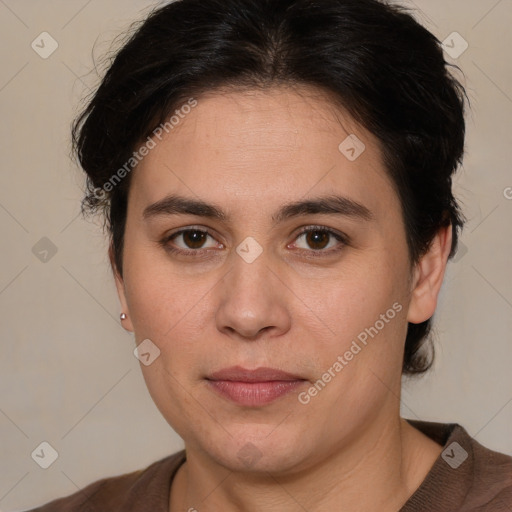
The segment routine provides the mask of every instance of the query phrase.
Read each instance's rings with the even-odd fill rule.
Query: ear
[[[417,324],[425,321],[432,317],[435,311],[437,304],[437,299],[441,288],[452,243],[452,227],[450,223],[449,225],[440,229],[434,238],[428,250],[421,258],[419,262],[415,266],[412,284],[412,294],[409,306],[407,319],[409,322]]]
[[[114,275],[115,282],[117,291],[121,306],[121,311],[127,315],[126,319],[122,321],[122,327],[131,332],[134,332],[133,326],[128,306],[126,299],[124,281],[119,272],[116,264],[114,256],[114,251],[111,243],[108,252],[112,270]]]

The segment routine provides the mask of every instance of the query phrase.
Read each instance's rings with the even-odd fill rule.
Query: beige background
[[[96,82],[92,56],[101,57],[117,34],[156,4],[140,0],[0,0],[1,65],[0,78],[1,133],[0,216],[2,243],[0,270],[0,334],[2,342],[0,404],[0,510],[19,511],[73,492],[99,478],[138,469],[181,448],[181,441],[160,415],[149,396],[133,353],[133,338],[118,325],[119,306],[106,258],[106,246],[100,227],[79,217],[82,177],[69,159],[69,124],[79,107],[79,101]],[[438,358],[432,374],[404,386],[403,413],[406,417],[463,424],[480,443],[512,455],[512,335],[512,198],[511,148],[512,128],[511,0],[420,0],[401,2],[418,9],[418,18],[442,40],[456,30],[470,46],[455,62],[463,68],[473,109],[468,117],[467,156],[455,184],[469,221],[462,238],[461,255],[449,266],[436,319]],[[45,470],[36,465],[30,454],[45,440],[60,454],[54,464]],[[33,40],[45,30],[58,42],[58,49],[45,60],[30,47]],[[51,240],[58,252],[43,263],[31,250],[43,236]]]

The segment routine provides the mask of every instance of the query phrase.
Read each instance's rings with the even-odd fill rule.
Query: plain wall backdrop
[[[96,479],[139,469],[182,448],[182,442],[163,419],[147,392],[134,351],[134,338],[120,327],[118,301],[107,258],[107,245],[99,221],[84,220],[79,213],[84,178],[70,159],[69,126],[81,105],[80,101],[98,82],[92,58],[99,60],[111,48],[112,40],[135,20],[144,16],[158,3],[140,0],[0,0],[0,91],[1,125],[0,222],[2,249],[0,256],[0,334],[1,338],[0,427],[0,510],[9,511],[26,509],[78,490]],[[405,0],[401,3],[416,9],[417,18],[451,49],[449,60],[462,68],[472,110],[467,115],[467,147],[465,161],[455,180],[455,190],[468,220],[455,261],[449,263],[435,320],[437,361],[428,376],[404,382],[402,409],[404,417],[462,424],[481,444],[512,455],[512,228],[512,174],[511,170],[512,118],[511,0]],[[40,467],[30,455],[45,441],[57,451],[59,457],[47,470]]]

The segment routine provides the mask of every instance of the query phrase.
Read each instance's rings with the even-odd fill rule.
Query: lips
[[[263,367],[251,370],[237,366],[220,370],[209,375],[206,379],[210,387],[217,393],[229,400],[243,406],[255,407],[268,404],[304,385],[307,381],[302,377],[276,369]]]
[[[282,381],[306,380],[299,376],[291,374],[280,370],[270,368],[262,367],[252,370],[245,369],[236,365],[235,367],[226,368],[211,374],[207,379],[210,380],[236,381],[241,382],[259,382]]]

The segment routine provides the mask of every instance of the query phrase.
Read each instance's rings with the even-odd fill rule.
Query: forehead
[[[216,202],[232,203],[234,210],[236,201],[248,198],[267,204],[277,204],[305,196],[341,192],[376,208],[387,208],[397,200],[385,169],[378,140],[320,90],[309,88],[274,87],[270,89],[237,91],[224,90],[197,97],[194,108],[176,108],[172,128],[162,132],[160,139],[153,137],[156,145],[139,164],[134,172],[130,194],[142,209],[148,202],[154,202],[171,192],[181,193]]]

